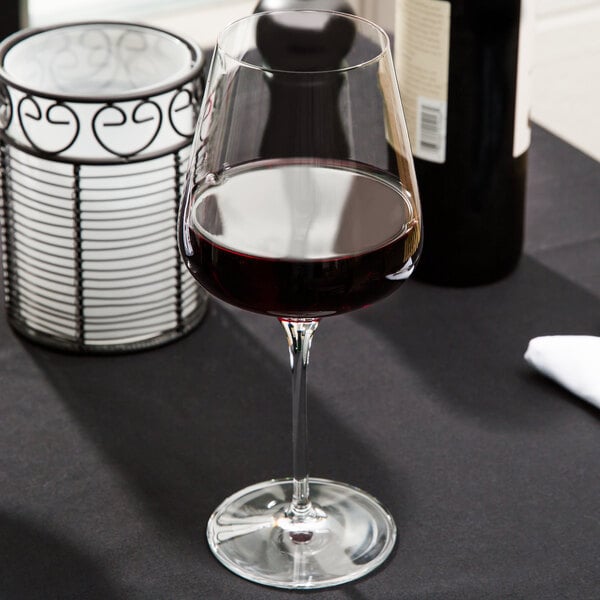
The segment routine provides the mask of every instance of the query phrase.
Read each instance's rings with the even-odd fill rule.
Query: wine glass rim
[[[366,67],[379,61],[384,55],[390,51],[390,40],[388,35],[382,27],[367,19],[353,14],[330,10],[320,9],[276,9],[252,14],[233,20],[223,29],[219,33],[217,37],[216,51],[223,55],[240,66],[268,73],[277,73],[298,75],[336,73],[343,73]],[[333,69],[311,70],[294,70],[274,68],[257,64],[238,58],[226,50],[223,41],[225,36],[236,26],[245,21],[256,19],[269,15],[286,14],[296,14],[299,13],[310,13],[334,15],[352,21],[359,22],[369,27],[378,33],[380,38],[380,47],[378,52],[368,59],[357,63]]]

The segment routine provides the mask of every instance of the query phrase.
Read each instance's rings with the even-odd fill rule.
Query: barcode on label
[[[417,134],[416,147],[413,153],[420,158],[434,162],[441,163],[445,162],[446,144],[446,102],[422,97],[418,97],[417,106]]]

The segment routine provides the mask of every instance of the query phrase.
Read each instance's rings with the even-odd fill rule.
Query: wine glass
[[[397,532],[391,515],[376,498],[348,484],[308,477],[306,373],[312,339],[321,319],[369,305],[395,291],[412,273],[421,248],[421,213],[408,139],[387,36],[383,30],[364,19],[332,11],[293,11],[258,13],[230,24],[219,36],[200,114],[179,217],[179,247],[189,272],[214,296],[235,306],[277,318],[284,328],[289,348],[292,375],[293,439],[293,477],[259,483],[233,494],[218,507],[209,520],[207,534],[211,550],[226,567],[250,581],[282,588],[318,588],[340,584],[361,577],[381,564],[393,549]]]

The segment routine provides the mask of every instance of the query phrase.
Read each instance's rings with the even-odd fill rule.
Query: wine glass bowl
[[[231,168],[197,189],[192,200],[186,241],[189,249],[187,260],[194,274],[209,292],[231,304],[246,309],[283,318],[317,318],[349,311],[372,303],[396,289],[413,267],[418,223],[409,199],[392,177],[385,173],[347,162],[278,159],[260,161]],[[239,197],[243,198],[244,210],[239,210]]]
[[[394,292],[413,272],[422,244],[421,212],[408,139],[386,33],[370,22],[354,16],[328,11],[292,11],[259,13],[233,23],[219,35],[197,128],[178,224],[180,251],[190,272],[214,296],[234,306],[279,318],[287,337],[292,374],[293,461],[292,478],[258,483],[227,498],[211,516],[206,534],[214,556],[238,575],[259,583],[284,588],[320,588],[350,581],[373,570],[386,559],[393,547],[397,530],[390,514],[375,498],[351,485],[308,477],[306,373],[313,336],[321,319],[364,307]]]

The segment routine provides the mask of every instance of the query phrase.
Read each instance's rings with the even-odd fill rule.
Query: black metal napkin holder
[[[102,22],[69,24],[17,33],[0,44],[0,148],[2,256],[7,317],[13,328],[29,338],[46,345],[79,352],[119,352],[155,346],[180,337],[200,322],[206,309],[206,295],[187,272],[180,259],[175,238],[178,203],[202,90],[203,53],[190,41],[155,28],[127,23]]]

